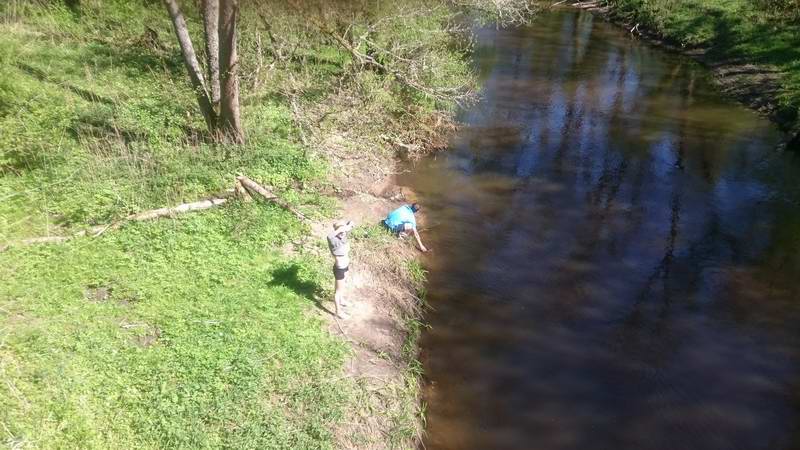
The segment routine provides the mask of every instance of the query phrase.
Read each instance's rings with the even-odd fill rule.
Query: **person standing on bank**
[[[391,212],[383,222],[388,227],[390,231],[399,235],[403,233],[410,232],[413,234],[419,247],[422,252],[427,252],[427,248],[422,243],[417,228],[416,220],[414,214],[421,208],[417,202],[410,205],[404,205]]]
[[[336,317],[345,319],[349,316],[342,310],[346,304],[343,292],[345,284],[346,274],[349,269],[349,244],[347,241],[347,233],[353,229],[354,225],[353,221],[346,221],[340,220],[333,224],[334,231],[327,236],[328,245],[331,253],[334,258],[333,272],[335,281],[335,291],[334,296]]]

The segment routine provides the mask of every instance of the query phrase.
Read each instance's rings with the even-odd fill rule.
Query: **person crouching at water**
[[[347,241],[347,233],[353,229],[354,225],[352,221],[343,221],[339,220],[333,224],[334,231],[327,236],[328,245],[331,253],[334,258],[333,272],[335,281],[335,291],[334,296],[336,316],[344,320],[349,316],[342,310],[346,303],[343,294],[347,270],[349,269],[349,245]]]
[[[427,252],[427,248],[422,243],[417,228],[416,220],[414,214],[421,208],[417,202],[410,205],[404,205],[391,212],[383,222],[393,233],[400,235],[407,232],[411,232],[414,236],[419,247],[422,252]]]

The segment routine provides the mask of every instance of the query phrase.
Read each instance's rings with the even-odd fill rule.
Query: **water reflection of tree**
[[[683,190],[683,185],[685,178],[684,160],[688,144],[687,127],[689,108],[693,101],[694,79],[694,72],[690,71],[688,79],[679,76],[683,66],[678,64],[669,77],[668,85],[673,87],[676,79],[682,79],[687,80],[684,86],[678,89],[680,105],[677,109],[680,120],[677,130],[676,142],[674,146],[675,157],[674,170],[672,177],[672,191],[669,204],[670,220],[662,257],[647,278],[643,287],[636,296],[633,304],[633,308],[624,322],[628,326],[641,327],[642,317],[641,305],[650,297],[657,282],[661,280],[661,295],[662,307],[657,319],[657,329],[668,319],[672,299],[670,285],[672,269],[675,257],[676,243],[679,237]]]
[[[447,194],[466,210],[447,229],[459,237],[448,242],[449,265],[457,274],[448,286],[457,301],[438,308],[449,323],[438,348],[457,346],[461,352],[447,369],[464,378],[483,377],[479,382],[452,388],[478,405],[498,408],[493,420],[506,426],[542,425],[507,405],[532,399],[569,406],[556,410],[552,417],[572,419],[567,427],[583,445],[596,428],[597,417],[629,420],[642,431],[665,432],[655,406],[665,406],[681,417],[671,423],[694,432],[708,424],[713,431],[750,431],[697,413],[696,407],[718,399],[675,390],[695,389],[718,374],[691,374],[696,365],[687,355],[699,337],[722,337],[703,349],[728,349],[742,336],[729,327],[739,325],[766,327],[763,313],[770,302],[769,324],[797,336],[777,307],[789,312],[789,291],[777,291],[778,300],[764,295],[760,287],[785,281],[766,276],[770,270],[798,276],[797,243],[790,238],[790,217],[772,219],[772,207],[746,195],[749,188],[729,184],[751,176],[752,153],[742,145],[735,121],[701,115],[703,98],[695,98],[695,86],[702,86],[690,64],[679,64],[667,71],[644,50],[619,46],[586,51],[583,62],[599,69],[590,76],[575,71],[582,58],[570,57],[570,64],[555,71],[540,64],[556,48],[578,55],[576,39],[543,48],[526,48],[515,61],[517,73],[532,71],[533,83],[549,82],[563,86],[565,112],[558,139],[542,139],[548,130],[531,132],[537,137],[519,139],[527,131],[550,126],[542,96],[527,105],[505,92],[510,102],[496,105],[503,118],[526,125],[499,150],[469,155],[475,174],[513,178],[526,151],[536,151],[536,164],[521,181],[490,192]],[[743,392],[730,388],[746,377],[763,374],[764,367],[752,364],[724,378],[733,381],[725,391],[761,399],[764,388],[756,387]],[[739,293],[713,284],[722,279],[719,268],[747,275],[745,282],[753,292]],[[592,410],[616,395],[623,404],[597,414],[570,415],[569,408]],[[577,379],[573,384],[547,378],[553,365]],[[711,318],[711,327],[725,331],[716,335],[688,322],[695,317]],[[641,271],[629,270],[615,254],[647,262]],[[750,405],[730,395],[719,404],[748,412]],[[521,91],[553,96],[555,88],[521,84]],[[717,207],[721,195],[737,196],[734,208]],[[615,95],[612,103],[602,102],[603,83],[609,83]],[[547,344],[562,345],[574,359],[551,352]],[[625,443],[660,445],[637,435]],[[442,181],[443,189],[458,191],[461,184]],[[611,429],[597,441],[620,439]],[[491,239],[473,240],[479,227]],[[590,23],[573,21],[577,34]],[[602,378],[609,373],[617,377],[608,386]],[[716,315],[741,313],[734,321]],[[762,356],[754,346],[745,356]],[[475,213],[479,208],[491,208],[493,214]],[[565,333],[551,337],[548,326]],[[736,367],[736,362],[724,361],[725,368]],[[655,143],[663,139],[667,144],[657,149]],[[526,385],[525,377],[539,379]],[[730,301],[742,302],[731,310]],[[755,427],[765,422],[761,414]],[[552,448],[577,448],[566,444]],[[597,348],[578,348],[589,343]],[[557,33],[559,27],[543,31]]]

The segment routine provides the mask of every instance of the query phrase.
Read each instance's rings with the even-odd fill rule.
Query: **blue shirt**
[[[405,223],[410,223],[414,229],[416,226],[416,222],[414,213],[409,205],[403,205],[390,213],[384,222],[390,229],[394,230]]]

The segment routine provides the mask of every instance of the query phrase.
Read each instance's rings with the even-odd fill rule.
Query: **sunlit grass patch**
[[[330,430],[347,401],[345,385],[336,376],[347,351],[344,343],[328,335],[309,311],[310,299],[292,283],[275,282],[283,264],[273,248],[304,231],[292,217],[276,207],[232,207],[154,223],[130,225],[119,231],[97,239],[77,239],[67,244],[16,249],[0,254],[0,270],[5,281],[0,288],[0,360],[5,382],[0,388],[0,421],[13,439],[41,447],[126,448],[205,447],[314,448],[329,445]]]
[[[652,1],[633,0],[608,0],[615,9],[615,13],[640,23],[655,32],[681,45],[708,48],[711,57],[717,60],[738,60],[742,63],[753,63],[777,67],[783,73],[782,88],[779,98],[785,114],[796,116],[800,103],[800,22],[798,18],[798,4],[793,0],[770,1],[750,0],[659,0]]]

